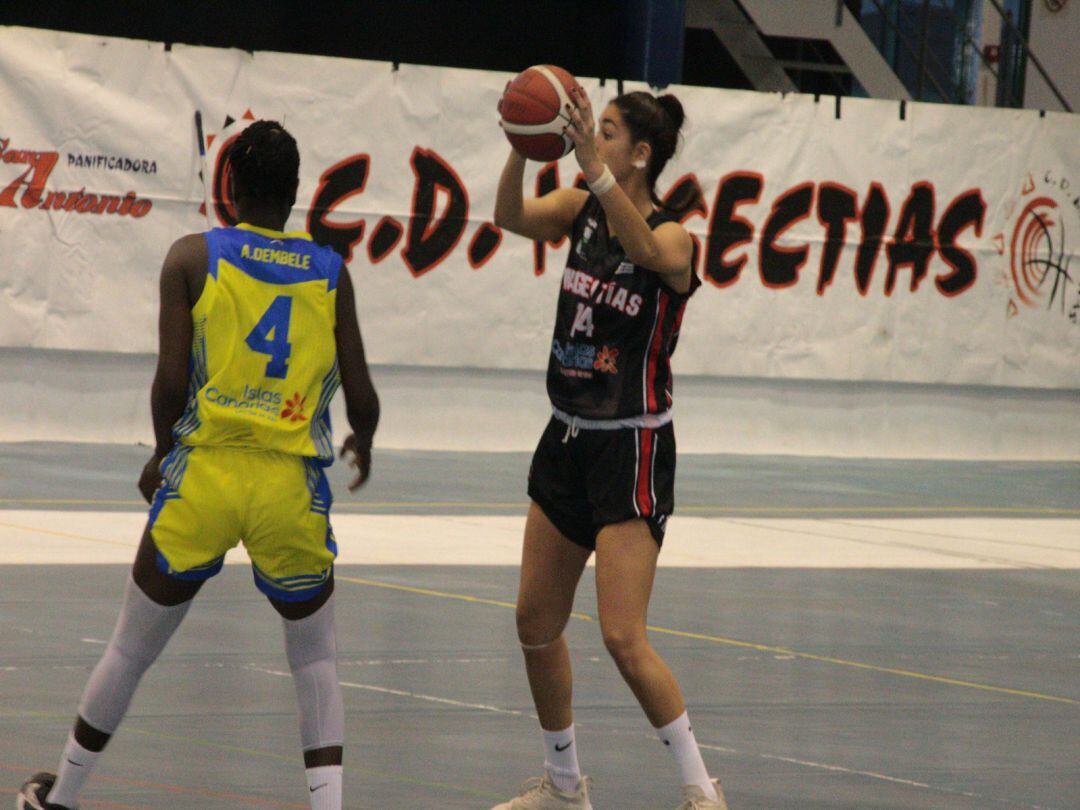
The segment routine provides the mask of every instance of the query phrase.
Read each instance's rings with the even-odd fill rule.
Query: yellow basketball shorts
[[[266,595],[278,601],[302,602],[317,595],[330,577],[337,549],[328,515],[332,500],[323,467],[315,460],[273,451],[241,448],[177,445],[160,464],[164,483],[157,492],[149,514],[149,528],[158,552],[158,568],[166,574],[184,580],[206,580],[220,572],[226,552],[242,541],[251,560],[256,586]]]

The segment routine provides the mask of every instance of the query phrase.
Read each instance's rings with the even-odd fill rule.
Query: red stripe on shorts
[[[641,429],[638,433],[639,446],[638,451],[639,460],[637,474],[635,497],[637,510],[641,516],[651,516],[653,512],[652,485],[651,477],[653,448],[653,429]]]

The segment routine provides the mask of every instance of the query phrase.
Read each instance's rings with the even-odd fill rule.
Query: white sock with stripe
[[[679,768],[683,785],[695,785],[701,788],[707,797],[714,800],[718,798],[715,789],[710,779],[704,763],[686,711],[685,712],[672,722],[656,730],[657,735],[673,755]]]

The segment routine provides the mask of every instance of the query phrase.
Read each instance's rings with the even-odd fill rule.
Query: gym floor
[[[670,524],[650,611],[651,639],[679,678],[709,769],[723,780],[731,808],[1070,808],[1080,795],[1080,578],[1080,464],[866,460],[685,454],[680,459],[676,516]],[[346,806],[350,808],[488,808],[514,794],[522,780],[541,771],[542,749],[515,634],[513,614],[528,454],[378,451],[372,483],[354,497],[345,493],[346,468],[332,467],[339,558],[337,602],[341,676],[347,709]],[[133,485],[148,451],[126,445],[0,444],[0,792],[8,796],[35,770],[54,770],[86,679],[109,636],[145,515]],[[104,755],[84,797],[83,808],[307,808],[293,696],[278,619],[255,588],[240,548],[204,590],[163,656],[145,678],[127,718]],[[582,768],[593,778],[593,804],[601,810],[653,810],[678,804],[677,773],[602,646],[590,570],[586,572],[567,634],[575,669],[575,709]]]

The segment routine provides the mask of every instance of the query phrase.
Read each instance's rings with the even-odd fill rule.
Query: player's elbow
[[[654,241],[650,240],[649,242],[627,249],[626,253],[627,257],[633,264],[650,269],[655,269],[659,263],[660,255],[660,251],[658,246]]]
[[[188,384],[186,369],[181,371],[159,368],[151,387],[151,397],[153,403],[162,405],[186,399]]]
[[[493,215],[493,222],[496,227],[506,230],[514,231],[514,225],[517,220],[517,218],[500,206],[496,206]]]

